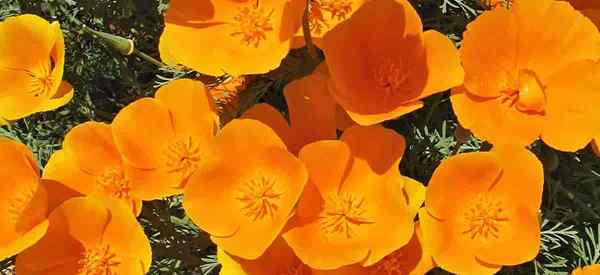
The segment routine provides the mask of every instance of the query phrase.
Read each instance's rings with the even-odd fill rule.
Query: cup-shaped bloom
[[[139,275],[146,274],[149,270],[151,262],[151,249],[149,241],[129,208],[119,203],[114,204],[92,197],[76,197],[68,200],[55,209],[49,216],[49,226],[46,235],[36,244],[18,255],[16,262],[16,269],[18,274],[29,275],[65,275],[88,274],[112,274]]]
[[[2,195],[0,202],[2,224],[0,226],[0,259],[5,259],[19,253],[39,240],[45,233],[48,226],[47,219],[47,190],[45,185],[41,184],[36,163],[30,150],[22,144],[0,137],[0,179],[0,188]]]
[[[245,0],[172,0],[165,16],[165,27],[160,40],[160,48],[161,58],[168,63],[179,63],[205,74],[218,76],[226,73],[234,75],[265,73],[278,67],[289,51],[291,38],[300,25],[300,14],[304,11],[305,0],[263,0],[259,1]]]
[[[461,125],[470,130],[477,136],[494,144],[509,143],[526,146],[539,137],[553,148],[565,151],[574,151],[585,147],[596,133],[600,133],[600,88],[600,65],[594,62],[600,58],[600,33],[591,21],[564,1],[544,0],[537,1],[515,0],[510,9],[498,8],[484,13],[467,26],[461,49],[465,78],[464,88],[455,89],[451,97],[453,108]]]
[[[222,266],[221,270],[221,274],[250,275],[312,275],[310,268],[302,263],[296,256],[293,251],[281,237],[278,237],[264,253],[258,258],[254,260],[247,260],[229,254],[221,249],[218,250],[217,257]]]
[[[111,128],[109,124],[94,122],[87,122],[73,128],[65,136],[62,149],[52,155],[44,170],[43,178],[54,181],[82,195],[93,194],[103,194],[120,200],[128,205],[137,216],[141,210],[141,202],[139,192],[144,195],[145,182],[133,181],[128,177],[128,171],[125,166],[113,140]],[[62,196],[62,199],[66,199],[70,196]]]
[[[285,143],[290,151],[297,154],[304,145],[320,140],[333,139],[337,139],[336,126],[336,104],[329,92],[327,82],[329,78],[325,63],[322,63],[312,74],[303,78],[289,83],[284,89],[284,94],[288,108],[289,118],[289,124],[283,116],[273,107],[265,103],[257,104],[243,114],[244,118],[259,120],[272,128],[281,138]]]
[[[408,243],[413,234],[414,227],[413,220],[424,199],[424,188],[420,183],[400,175],[398,171],[398,165],[405,148],[405,139],[395,132],[379,126],[362,127],[355,126],[346,130],[340,140],[320,141],[306,145],[299,153],[299,157],[305,164],[309,172],[310,179],[300,199],[294,216],[283,234],[284,238],[303,262],[314,269],[331,270],[353,264],[372,265]]]
[[[8,18],[0,23],[0,124],[13,120],[21,119],[34,113],[52,110],[64,105],[72,99],[74,91],[71,85],[62,81],[65,58],[65,48],[63,36],[58,22],[50,23],[37,16],[28,14]]]
[[[577,268],[572,271],[571,275],[591,275],[600,274],[600,264],[593,264],[595,265],[584,266],[586,267],[581,267]]]
[[[250,260],[260,257],[276,238],[291,216],[297,201],[307,181],[308,176],[304,165],[288,150],[283,142],[271,128],[261,122],[249,119],[237,119],[227,124],[215,139],[213,147],[214,152],[204,167],[196,172],[190,179],[184,193],[183,207],[196,225],[210,234],[213,241],[221,248],[227,252],[238,257]]]
[[[143,182],[144,186],[138,190],[139,199],[150,200],[181,193],[190,175],[205,162],[210,144],[219,124],[214,102],[201,82],[185,79],[173,81],[159,89],[154,98],[144,98],[136,101],[121,110],[115,118],[112,124],[112,131],[115,144],[122,157],[129,179],[136,182]]]
[[[479,152],[457,155],[443,161],[435,171],[427,188],[425,207],[419,211],[419,219],[424,238],[424,245],[431,253],[437,265],[450,272],[461,274],[493,274],[504,265],[517,265],[534,259],[540,248],[540,227],[538,219],[538,213],[541,202],[544,178],[542,164],[530,151],[518,146],[495,147],[491,152]]]
[[[339,24],[324,36],[322,45],[331,76],[330,87],[333,97],[348,113],[353,120],[362,125],[372,125],[401,116],[422,107],[421,99],[428,96],[462,84],[464,75],[460,62],[458,51],[447,37],[435,31],[423,31],[422,23],[417,13],[407,0],[379,0],[366,2],[347,20]]]

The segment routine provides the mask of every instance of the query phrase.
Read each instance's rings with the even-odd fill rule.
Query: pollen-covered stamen
[[[166,148],[165,153],[166,160],[165,164],[169,173],[179,173],[183,179],[187,179],[199,166],[202,159],[202,152],[200,146],[192,137],[188,136],[188,137],[178,140],[172,143]]]
[[[254,221],[268,217],[266,216],[273,218],[279,207],[277,203],[283,193],[276,190],[276,180],[264,176],[260,176],[249,181],[242,185],[239,191],[239,195],[236,199],[242,203],[242,210],[245,216],[246,216]]]
[[[11,222],[16,223],[21,217],[27,207],[33,198],[35,194],[35,189],[28,189],[21,192],[15,192],[10,200],[8,208],[9,218]]]
[[[501,228],[508,219],[502,207],[501,202],[495,200],[485,195],[479,195],[474,201],[469,209],[464,213],[465,227],[463,234],[467,234],[469,238],[473,239],[478,238],[488,239],[491,238],[498,238],[500,233]]]
[[[241,43],[250,46],[259,47],[260,42],[267,39],[267,33],[273,31],[274,28],[271,22],[271,17],[274,11],[270,11],[253,4],[239,9],[239,13],[233,18],[233,24],[236,31],[230,34],[233,36],[241,36]]]
[[[108,193],[112,195],[113,197],[121,199],[126,199],[130,198],[130,193],[131,189],[130,182],[125,176],[123,170],[120,168],[108,168],[99,176],[96,179],[97,184],[101,187]]]
[[[376,65],[373,71],[373,76],[376,84],[380,89],[384,91],[384,96],[390,96],[396,93],[400,89],[401,89],[408,78],[408,74],[407,73],[398,62],[389,58],[385,58],[380,60]]]
[[[111,252],[110,247],[107,245],[90,249],[86,249],[81,260],[80,259],[79,264],[82,264],[78,274],[93,275],[116,275],[116,267],[122,263],[118,258],[115,253]]]
[[[330,195],[325,201],[325,207],[319,217],[320,221],[321,229],[328,234],[343,234],[345,237],[350,238],[354,237],[356,228],[362,225],[375,223],[368,218],[364,199],[360,196],[347,193],[341,193],[339,194]]]

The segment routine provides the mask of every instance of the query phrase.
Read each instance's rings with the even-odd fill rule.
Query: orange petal
[[[352,164],[352,157],[350,148],[346,143],[338,141],[319,141],[305,146],[299,153],[299,157],[305,165],[310,176],[310,182],[316,186],[321,194],[325,194],[337,191],[349,172]],[[323,159],[327,159],[327,165],[323,165]]]
[[[498,238],[489,238],[487,242],[477,251],[477,258],[483,262],[498,265],[516,265],[531,261],[536,257],[539,252],[541,243],[540,238],[540,226],[538,220],[538,212],[518,204],[506,203],[508,220],[505,225],[499,226]],[[519,250],[514,248],[519,246]]]
[[[497,183],[492,187],[491,192],[496,194],[500,194],[508,200],[506,203],[512,205],[520,205],[527,209],[532,213],[537,213],[541,205],[544,180],[544,172],[542,164],[534,154],[525,148],[506,146],[495,146],[491,151],[499,162],[502,169],[502,174]]]
[[[511,85],[511,80],[516,77],[517,71],[516,65],[518,24],[513,15],[509,10],[502,8],[498,8],[484,13],[471,23],[467,27],[461,47],[461,55],[465,73],[465,85],[472,94],[483,97],[496,97]],[[490,36],[490,30],[499,35]]]
[[[187,135],[203,139],[208,139],[214,136],[219,124],[219,121],[214,101],[202,82],[186,79],[172,81],[166,85],[161,87],[156,93],[155,98],[159,100],[168,108],[172,118],[174,130],[178,135]]]
[[[486,264],[476,259],[476,254],[481,246],[478,242],[474,241],[451,221],[441,221],[430,215],[426,209],[419,210],[419,219],[424,239],[423,244],[425,249],[431,251],[436,264],[447,271],[458,274],[494,274],[500,270],[501,266],[497,265]]]
[[[121,166],[121,157],[115,145],[110,125],[104,123],[92,122],[87,122],[74,127],[67,133],[63,142],[63,149],[69,152],[68,154],[73,157],[72,161],[75,161],[83,171],[92,175],[99,176],[108,169],[119,167]]]
[[[0,97],[13,96],[24,95],[28,92],[28,88],[34,80],[25,70],[19,70],[4,68],[0,68]]]
[[[77,159],[72,152],[68,152],[64,150],[60,150],[52,154],[44,170],[43,179],[53,181],[58,185],[64,185],[64,187],[57,187],[59,198],[61,198],[60,194],[61,194],[60,190],[65,188],[70,189],[74,192],[82,194],[91,194],[97,185],[96,176],[90,174],[83,171],[78,163]]]
[[[423,184],[411,178],[402,176],[404,183],[403,185],[405,194],[408,199],[408,206],[411,216],[415,216],[423,204],[425,200],[426,193],[426,189]]]
[[[126,178],[130,180],[132,184],[131,189],[131,194],[135,197],[144,200],[154,200],[166,197],[182,194],[183,190],[179,184],[181,180],[180,176],[175,173],[171,173],[164,168],[154,169],[140,169],[126,165],[123,167]]]
[[[289,112],[291,128],[294,134],[290,147],[290,151],[296,153],[305,145],[314,141],[337,138],[336,127],[336,103],[329,94],[328,85],[328,78],[327,74],[319,72],[317,68],[316,71],[308,76],[290,83],[284,88],[284,92]],[[322,64],[320,66],[324,67],[326,65]]]
[[[510,100],[503,102],[502,97],[494,98],[484,98],[475,95],[461,87],[452,90],[451,100],[453,109],[462,127],[471,130],[477,137],[488,141],[493,144],[509,143],[521,146],[527,146],[536,140],[542,132],[542,128],[544,116],[537,113],[522,112],[508,105]]]
[[[125,160],[131,165],[138,168],[147,169],[154,169],[160,167],[163,163],[163,157],[164,151],[170,141],[174,136],[174,129],[168,108],[159,100],[148,98],[144,98],[134,102],[121,110],[116,116],[112,124],[113,137],[116,145]],[[143,131],[139,131],[139,125],[146,124]]]
[[[0,23],[0,67],[18,69],[29,69],[36,66],[41,62],[48,62],[53,47],[57,38],[58,33],[56,30],[61,28],[57,25],[52,25],[38,15],[26,14],[18,16],[9,17]]]
[[[451,157],[441,162],[434,172],[427,188],[426,200],[425,204],[428,212],[435,217],[439,219],[453,218],[464,205],[466,203],[479,194],[488,190],[495,182],[501,174],[502,170],[501,163],[493,154],[485,152],[475,152],[462,154]]]
[[[518,23],[518,32],[517,45],[518,53],[517,65],[519,69],[526,69],[534,71],[542,84],[548,84],[548,80],[555,74],[571,63],[584,60],[596,60],[600,58],[600,33],[594,24],[580,13],[576,11],[567,3],[562,1],[543,0],[541,1],[516,1],[511,9]],[[505,47],[505,43],[496,43],[494,48]],[[557,58],[547,58],[551,56]]]
[[[42,179],[42,184],[46,186],[46,188],[48,195],[48,212],[50,213],[64,202],[74,197],[84,196],[83,194],[72,189],[59,182],[51,180],[46,179]]]
[[[25,250],[30,247],[36,244],[46,233],[49,225],[48,220],[44,220],[37,224],[30,230],[21,236],[17,239],[11,242],[0,245],[0,259],[5,260],[10,257],[17,255]]]
[[[265,103],[261,103],[255,105],[244,113],[241,118],[248,119],[252,119],[257,120],[265,124],[274,130],[281,139],[285,142],[287,146],[290,146],[290,142],[292,138],[291,130],[289,125],[287,121],[278,110],[271,106]]]
[[[595,264],[587,266],[578,268],[572,271],[571,275],[591,275],[598,274],[600,271],[600,264]]]
[[[592,9],[588,9],[580,10],[580,12],[593,22],[599,29],[600,27],[600,5],[599,7]]]
[[[298,274],[306,274],[301,272],[306,268],[295,255],[293,251],[281,237],[278,237],[262,256],[255,260],[246,260],[229,254],[222,249],[218,249],[217,256],[222,266],[221,272],[224,274],[284,274],[293,270],[297,270]]]
[[[427,83],[423,89],[423,93],[418,97],[421,99],[436,93],[444,91],[462,84],[464,79],[464,71],[461,64],[461,60],[458,51],[450,39],[436,31],[430,30],[425,32],[423,36],[427,61],[428,74]]]
[[[110,213],[101,201],[88,197],[80,197],[70,199],[54,210],[49,219],[49,226],[46,235],[38,242],[33,246],[20,254],[17,260],[17,268],[39,272],[40,271],[56,267],[79,260],[83,254],[86,248],[95,248],[101,241],[103,232],[107,224],[110,220]]]
[[[145,234],[143,229],[132,213],[130,208],[123,204],[117,203],[110,203],[110,200],[107,200],[106,206],[109,210],[111,215],[110,221],[106,226],[103,233],[102,240],[103,244],[108,245],[111,249],[111,251],[122,257],[127,257],[141,263],[144,271],[138,274],[144,274],[149,271],[152,258],[152,252],[149,241]]]
[[[390,171],[398,171],[399,164],[406,147],[406,143],[404,137],[393,130],[387,129],[379,125],[366,127],[362,126],[354,126],[346,130],[342,135],[341,140],[348,144],[354,157],[365,161],[369,164],[370,168],[378,174],[384,174]]]
[[[256,150],[262,151],[266,147],[274,147],[284,149],[286,149],[286,146],[279,136],[267,125],[259,121],[250,119],[235,119],[227,124],[220,132],[215,142],[215,146],[219,151],[215,153],[215,157],[222,156],[230,156],[242,152],[250,153]]]
[[[337,129],[342,131],[356,124],[344,109],[339,105],[337,105],[336,108],[336,124]]]
[[[62,81],[56,92],[53,97],[49,99],[42,104],[37,111],[40,112],[44,112],[54,110],[59,108],[65,105],[71,101],[74,95],[75,91],[73,87],[67,81]]]
[[[600,65],[592,61],[584,61],[582,62],[574,63],[555,75],[550,81],[547,87],[546,92],[547,103],[546,110],[546,115],[543,125],[542,138],[545,143],[558,150],[574,152],[586,146],[596,134],[600,133],[600,110],[597,106],[600,101]]]
[[[423,107],[423,103],[420,101],[413,102],[404,104],[406,105],[401,105],[395,109],[389,112],[377,114],[364,114],[358,113],[348,110],[346,110],[348,114],[357,124],[365,126],[374,125],[388,120],[397,118],[406,114],[410,113]]]

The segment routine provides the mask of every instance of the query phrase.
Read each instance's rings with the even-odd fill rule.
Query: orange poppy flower
[[[504,265],[517,265],[534,259],[540,248],[540,227],[538,219],[538,213],[541,202],[544,178],[542,165],[535,155],[521,147],[496,147],[490,152],[467,153],[455,156],[443,161],[435,171],[427,187],[425,206],[418,214],[424,238],[424,246],[432,255],[436,264],[449,272],[461,274],[493,274]]]
[[[244,0],[172,0],[165,16],[165,27],[160,40],[160,46],[161,58],[168,63],[180,63],[202,73],[216,76],[226,73],[234,75],[265,73],[278,67],[289,51],[291,38],[300,25],[299,18],[304,9],[305,0],[262,0],[258,1]]]
[[[600,58],[600,33],[591,21],[576,11],[567,2],[548,0],[533,1],[515,0],[510,10],[501,8],[486,12],[468,25],[462,44],[461,53],[466,74],[464,88],[454,89],[451,98],[453,108],[462,126],[472,131],[475,135],[492,143],[510,143],[526,146],[539,137],[556,150],[574,151],[585,147],[596,133],[600,133],[600,111],[597,107],[600,102],[600,65],[594,62]],[[490,32],[497,33],[492,38]]]
[[[292,212],[308,178],[306,170],[302,163],[289,152],[283,142],[272,129],[259,121],[248,119],[237,119],[227,124],[216,138],[214,144],[214,153],[205,166],[191,177],[185,190],[183,207],[194,222],[202,229],[212,235],[212,240],[225,251],[238,257],[250,260],[259,258],[276,238],[292,214]]]
[[[32,153],[25,145],[0,137],[0,163],[3,163],[0,167],[0,185],[2,196],[0,209],[2,209],[1,217],[2,223],[0,227],[0,261],[19,253],[37,242],[45,233],[48,226],[47,217],[47,206],[48,202],[46,186],[40,183],[38,171]]]
[[[286,144],[291,152],[297,154],[304,145],[315,141],[329,139],[337,139],[336,126],[336,103],[330,95],[327,87],[328,75],[326,70],[326,66],[323,62],[312,74],[308,76],[290,83],[284,88],[284,95],[288,106],[290,123],[273,107],[265,103],[257,104],[243,114],[243,117],[258,120],[268,125],[279,135]]]
[[[600,274],[600,264],[595,264],[593,265],[586,266],[584,267],[580,267],[572,271],[571,275],[593,275]]]
[[[112,130],[115,143],[118,150],[121,154],[129,179],[133,182],[143,182],[143,187],[138,190],[141,199],[150,200],[181,193],[189,176],[205,162],[211,140],[218,128],[219,122],[213,99],[209,96],[205,87],[201,82],[185,79],[173,81],[159,89],[154,98],[143,98],[131,104],[120,111],[115,118],[112,124]]]
[[[8,121],[17,120],[37,112],[49,111],[65,105],[73,97],[74,91],[71,85],[66,82],[62,81],[65,57],[65,48],[63,36],[58,22],[50,23],[38,16],[26,14],[5,19],[0,25],[0,125]]]
[[[433,94],[463,84],[463,72],[457,50],[449,39],[436,31],[423,31],[422,23],[417,13],[407,0],[379,0],[368,1],[357,10],[352,17],[336,26],[324,36],[322,44],[331,77],[330,90],[333,96],[355,122],[362,125],[371,125],[399,117],[422,107],[421,99]]]
[[[23,275],[60,275],[93,274],[146,274],[149,270],[151,262],[151,249],[149,241],[129,208],[119,203],[113,204],[91,197],[77,197],[66,201],[52,212],[49,217],[49,226],[46,235],[36,244],[18,255],[16,262],[16,273]]]
[[[424,199],[424,188],[421,184],[398,173],[398,166],[405,147],[404,138],[393,131],[379,126],[363,127],[355,126],[346,130],[340,140],[320,141],[307,145],[300,151],[299,156],[309,171],[310,179],[287,230],[283,234],[284,238],[303,262],[314,269],[330,270],[357,263],[366,266],[372,265],[408,243],[413,233],[414,227],[413,220]]]
[[[251,275],[312,275],[310,269],[299,260],[295,255],[293,251],[281,237],[278,237],[269,248],[265,251],[263,255],[254,260],[246,260],[229,254],[222,249],[218,249],[217,257],[222,266],[221,270],[221,274]]]
[[[99,193],[122,200],[131,208],[136,215],[140,213],[142,205],[140,197],[144,197],[144,182],[132,182],[128,177],[128,172],[114,143],[110,125],[96,122],[88,122],[72,128],[65,137],[62,150],[53,154],[44,170],[43,178],[60,183],[82,195]],[[69,196],[63,196],[64,200]]]

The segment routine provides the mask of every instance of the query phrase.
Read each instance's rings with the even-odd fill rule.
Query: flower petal
[[[287,146],[290,146],[289,142],[292,138],[291,130],[287,120],[285,119],[279,111],[270,105],[265,103],[261,103],[255,105],[244,113],[241,118],[246,119],[252,119],[257,120],[265,124],[274,130],[281,139],[285,142]]]
[[[439,92],[461,85],[464,79],[464,71],[462,68],[460,56],[458,51],[450,39],[436,31],[430,30],[425,32],[423,36],[427,61],[428,74],[427,79],[427,83],[424,88],[422,94],[418,97],[421,99]]]
[[[573,152],[586,146],[596,134],[600,133],[600,110],[598,106],[600,99],[600,64],[590,61],[585,61],[574,63],[555,75],[550,81],[546,90],[547,103],[545,119],[543,123],[542,140],[553,148],[563,151],[568,151]]]
[[[92,175],[98,176],[102,174],[105,170],[121,166],[121,157],[114,143],[110,124],[94,122],[87,122],[76,126],[67,133],[63,142],[63,149],[69,152],[67,154],[71,155],[82,170]]]
[[[40,112],[44,112],[54,110],[59,108],[65,105],[71,101],[74,95],[75,91],[73,87],[67,81],[62,81],[56,92],[53,97],[49,99],[42,104],[37,111]]]
[[[451,218],[458,214],[459,209],[472,198],[476,197],[477,195],[490,189],[499,177],[502,171],[501,164],[494,155],[486,152],[476,152],[457,155],[442,161],[440,165],[436,168],[428,185],[425,202],[428,213],[439,219]]]
[[[354,126],[346,130],[342,135],[341,140],[348,144],[354,157],[366,161],[374,172],[381,175],[391,171],[398,172],[400,161],[404,153],[406,147],[406,143],[404,137],[393,130],[387,129],[379,125],[374,126]]]
[[[159,100],[148,98],[144,98],[134,102],[121,110],[116,116],[112,124],[113,137],[118,149],[127,163],[135,167],[145,169],[155,169],[159,167],[163,164],[163,151],[174,136],[174,129],[168,108]],[[143,131],[138,130],[140,125],[146,122],[151,122],[146,124]]]
[[[57,38],[57,34],[56,30],[59,26],[53,26],[48,22],[39,16],[30,14],[17,16],[9,17],[0,23],[0,67],[16,69],[29,69],[35,66],[42,62],[48,62],[53,47]]]
[[[451,97],[452,106],[455,113],[461,126],[472,131],[476,137],[486,140],[493,144],[509,143],[521,146],[527,146],[536,140],[540,135],[542,131],[544,116],[538,113],[522,112],[502,101],[501,97],[495,98],[487,98],[476,96],[462,87],[453,89]]]

